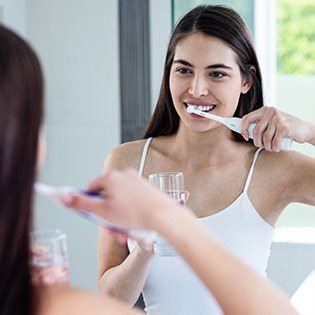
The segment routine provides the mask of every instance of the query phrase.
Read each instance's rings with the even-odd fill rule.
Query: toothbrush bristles
[[[196,111],[197,107],[197,106],[192,105],[188,105],[187,110],[188,113],[193,113],[195,109]]]

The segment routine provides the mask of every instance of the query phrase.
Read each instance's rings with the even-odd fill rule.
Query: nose
[[[202,96],[207,96],[209,93],[208,87],[208,83],[204,78],[200,77],[194,77],[191,83],[191,85],[188,92],[189,92],[189,94],[196,98],[200,98]]]

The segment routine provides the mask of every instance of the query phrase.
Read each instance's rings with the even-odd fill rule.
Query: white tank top
[[[142,292],[148,315],[218,315],[223,313],[218,303],[186,263],[180,256],[160,256],[154,255],[150,271],[147,278]],[[255,153],[254,157],[243,191],[239,197],[226,208],[212,215],[198,219],[234,254],[247,263],[260,274],[264,276],[267,267],[274,228],[270,225],[261,217],[252,204],[247,193],[256,160],[261,149],[258,149]],[[148,138],[143,149],[138,175],[142,175],[143,170],[148,149],[151,142],[152,138]],[[134,242],[128,242],[129,249],[132,250],[135,246]]]

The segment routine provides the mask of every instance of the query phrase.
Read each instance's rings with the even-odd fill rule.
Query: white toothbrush
[[[242,119],[237,117],[226,118],[222,117],[210,113],[202,112],[204,111],[198,109],[197,106],[192,105],[188,105],[187,109],[185,110],[189,113],[193,113],[218,122],[224,125],[230,129],[238,133],[241,133],[241,123]],[[284,138],[281,142],[281,150],[290,151],[293,143],[293,140],[289,138]],[[253,139],[253,130],[256,125],[255,123],[250,124],[250,125],[248,129],[249,135],[250,138]]]
[[[149,244],[155,240],[157,236],[156,232],[147,230],[141,230],[127,229],[116,226],[99,216],[90,212],[82,210],[78,211],[68,208],[67,209],[80,216],[109,230],[120,233],[135,239],[139,240],[145,244]],[[41,183],[35,183],[34,187],[36,192],[42,195],[60,203],[60,197],[69,194],[80,194],[96,198],[104,198],[104,197],[96,193],[89,192],[84,190],[73,187],[68,186],[60,187],[55,187]]]

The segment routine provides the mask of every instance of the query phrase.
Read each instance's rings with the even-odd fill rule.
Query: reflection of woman
[[[234,257],[217,242],[201,223],[196,221],[192,212],[177,205],[150,186],[143,180],[138,179],[136,175],[129,172],[110,172],[91,183],[89,188],[93,191],[105,192],[106,198],[102,200],[79,195],[75,196],[66,196],[63,200],[67,206],[78,209],[90,210],[110,221],[125,227],[155,230],[169,241],[177,250],[201,279],[205,285],[214,295],[219,302],[225,314],[236,315],[292,315],[297,313],[283,294],[269,282],[256,274],[245,264]],[[126,242],[126,236],[120,236],[121,241]],[[126,192],[121,197],[121,191]]]
[[[37,149],[41,147],[38,141],[43,109],[43,87],[42,76],[39,63],[36,56],[30,47],[19,37],[4,27],[0,25],[0,226],[0,277],[1,281],[0,290],[0,315],[20,315],[49,314],[53,315],[68,314],[82,315],[87,314],[139,314],[109,299],[107,304],[94,295],[64,287],[55,287],[45,288],[32,285],[29,267],[29,236],[32,213],[32,200],[37,154]]]
[[[243,21],[233,10],[216,6],[205,6],[196,8],[185,15],[175,28],[168,47],[160,96],[144,140],[124,144],[113,150],[105,163],[105,170],[116,169],[139,168],[139,175],[146,177],[153,172],[170,171],[182,171],[185,175],[187,189],[190,193],[188,205],[207,229],[211,230],[230,250],[261,274],[265,274],[275,222],[285,207],[292,202],[315,204],[315,160],[295,152],[278,152],[281,138],[290,137],[299,142],[315,143],[315,127],[294,117],[263,105],[261,74],[255,52]],[[101,229],[99,244],[99,285],[102,290],[133,305],[142,290],[148,314],[219,314],[220,310],[216,302],[209,299],[206,291],[180,257],[165,257],[153,255],[152,251],[137,246],[129,249],[126,245],[120,245],[115,237]],[[244,116],[244,126],[253,121],[259,121],[255,131],[254,144],[245,141],[246,131],[243,138],[215,122],[186,113],[187,104],[199,105],[202,110],[222,116]],[[257,149],[262,145],[266,150]]]

